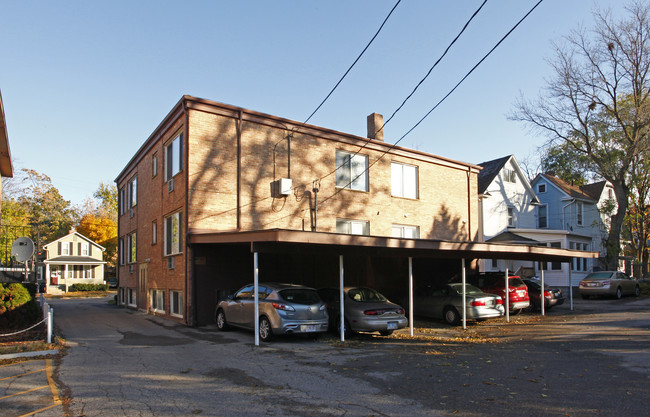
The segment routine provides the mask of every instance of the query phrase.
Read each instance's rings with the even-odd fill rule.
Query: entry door
[[[147,262],[139,265],[138,293],[138,308],[146,310],[148,309],[148,297],[147,284],[148,266]]]

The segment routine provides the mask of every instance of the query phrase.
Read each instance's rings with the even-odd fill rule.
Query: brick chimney
[[[383,127],[383,116],[377,113],[373,113],[367,117],[367,138],[383,141],[383,134],[384,136]]]

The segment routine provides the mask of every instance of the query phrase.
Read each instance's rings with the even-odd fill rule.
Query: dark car
[[[519,276],[509,276],[508,282],[509,298],[509,310],[516,314],[529,307],[530,303],[527,286]],[[485,292],[500,295],[504,301],[504,306],[506,303],[505,278],[504,274],[494,273],[489,274],[481,274],[478,278],[478,287]]]
[[[344,323],[346,335],[352,332],[373,332],[377,331],[383,336],[388,336],[395,330],[408,326],[408,320],[405,315],[405,310],[400,306],[391,302],[380,293],[374,289],[362,287],[344,287]],[[322,288],[317,291],[321,297],[326,303],[330,318],[330,328],[340,333],[340,288]]]
[[[531,304],[531,308],[537,310],[541,310],[541,282],[536,279],[527,278],[522,280],[527,286]],[[565,298],[560,288],[551,288],[545,284],[544,296],[545,310],[549,310],[553,306],[564,304]]]

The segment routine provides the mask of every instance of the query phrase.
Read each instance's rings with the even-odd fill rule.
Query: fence
[[[2,337],[6,337],[13,336],[26,332],[46,322],[46,332],[45,343],[52,343],[53,316],[53,308],[46,302],[43,294],[41,292],[39,302],[41,306],[43,316],[43,320],[42,320],[28,328],[12,333],[0,334],[0,342]]]

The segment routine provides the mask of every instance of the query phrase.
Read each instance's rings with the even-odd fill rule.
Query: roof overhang
[[[86,265],[95,265],[106,264],[106,262],[93,258],[89,257],[71,256],[62,256],[53,258],[42,261],[47,264],[61,264],[61,265],[65,264]]]
[[[424,239],[408,239],[388,237],[351,235],[321,232],[294,231],[280,229],[240,232],[221,232],[189,229],[188,240],[189,244],[248,244],[254,252],[278,252],[283,253],[308,252],[382,256],[401,257],[474,259],[496,259],[569,262],[574,258],[599,258],[598,252],[568,250],[541,246],[471,242],[460,242]]]
[[[2,98],[0,93],[0,175],[3,177],[13,177],[13,167],[11,157],[6,126],[6,123]]]

